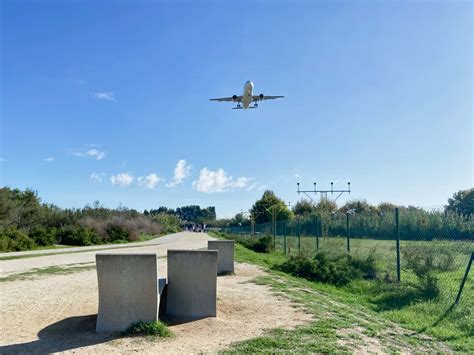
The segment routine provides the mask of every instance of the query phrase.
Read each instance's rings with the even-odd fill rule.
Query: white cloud
[[[261,191],[267,188],[267,185],[262,185],[257,189],[260,191]]]
[[[294,176],[296,178],[301,178],[301,175],[299,173],[295,173]]]
[[[240,177],[235,180],[233,180],[232,176],[228,176],[226,172],[222,168],[215,171],[208,170],[207,167],[200,170],[200,174],[198,180],[194,181],[193,184],[194,187],[197,191],[209,193],[216,192],[223,192],[228,191],[234,188],[248,188],[252,178],[244,177]]]
[[[245,189],[248,191],[252,191],[257,185],[257,183],[254,183],[250,185]]]
[[[94,92],[93,95],[93,97],[99,100],[103,100],[117,102],[117,101],[114,96],[114,93],[112,92]]]
[[[104,177],[105,177],[106,174],[104,173],[98,173],[94,172],[90,175],[90,179],[98,182],[102,182]]]
[[[152,173],[144,177],[139,177],[137,180],[140,186],[142,186],[147,189],[154,189],[162,180],[162,178],[161,178],[154,173]]]
[[[240,177],[233,183],[233,187],[239,188],[243,188],[248,187],[250,182],[253,179],[246,177]]]
[[[169,187],[173,187],[183,182],[185,178],[189,176],[191,172],[191,166],[187,164],[186,160],[179,160],[174,170],[174,177],[172,181],[165,186]]]
[[[77,152],[72,154],[78,157],[92,157],[96,159],[97,160],[101,160],[105,157],[105,153],[95,148],[93,148],[83,152]]]
[[[55,158],[53,157],[47,157],[49,158],[45,158],[44,161],[47,162],[51,162],[55,161]]]
[[[122,174],[112,175],[110,178],[111,183],[114,185],[122,187],[126,187],[131,185],[134,180],[134,177],[131,175],[127,173],[120,173]]]

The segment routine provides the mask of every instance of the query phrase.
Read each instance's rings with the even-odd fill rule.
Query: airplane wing
[[[276,96],[258,95],[253,95],[252,97],[252,101],[257,101],[273,99],[284,98],[284,96]]]
[[[242,100],[242,96],[235,96],[235,95],[232,97],[218,98],[210,99],[210,101],[228,102],[241,102]]]

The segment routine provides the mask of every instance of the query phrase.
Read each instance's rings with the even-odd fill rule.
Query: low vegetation
[[[368,318],[379,317],[385,325],[352,323],[351,328],[360,326],[364,333],[356,336],[375,335],[382,344],[390,337],[390,322],[395,322],[405,328],[429,335],[448,344],[455,351],[474,352],[474,295],[472,270],[467,281],[460,303],[454,307],[454,300],[470,254],[469,244],[451,246],[443,242],[430,249],[424,242],[403,241],[403,246],[407,253],[403,253],[402,282],[398,283],[387,265],[392,262],[393,248],[385,245],[391,241],[375,240],[367,246],[363,242],[348,255],[344,253],[330,253],[330,244],[320,244],[327,252],[316,254],[309,246],[314,244],[314,237],[302,241],[302,252],[285,255],[280,249],[267,253],[257,253],[237,243],[235,260],[260,265],[272,270],[273,276],[260,281],[305,303],[315,305],[310,308],[324,318],[330,316],[331,321],[327,324],[322,320],[316,325],[294,331],[273,331],[261,338],[237,344],[231,350],[241,352],[269,352],[299,349],[303,352],[317,351],[313,347],[321,346],[319,351],[335,351],[334,339],[340,337],[338,322],[352,317],[354,310],[358,310]],[[295,340],[299,337],[316,331],[315,339],[326,332],[334,341],[316,344],[312,342],[306,348]],[[429,351],[432,342],[405,330],[402,341],[417,343],[417,352],[424,347]],[[387,352],[403,350],[393,344],[385,344]],[[346,310],[338,314],[339,303]],[[326,313],[318,311],[316,307],[323,307]],[[328,300],[326,306],[322,305],[322,299]],[[436,346],[430,351],[441,351]],[[229,239],[233,239],[234,235],[225,235]],[[285,282],[277,282],[278,278],[283,278]],[[213,235],[221,238],[221,233]],[[338,352],[345,347],[337,347]],[[439,250],[448,251],[442,254]],[[343,247],[337,249],[345,251]]]
[[[273,240],[271,236],[267,235],[257,237],[253,237],[242,235],[232,235],[232,240],[236,241],[236,242],[250,250],[260,253],[268,253],[274,250]],[[224,233],[218,233],[221,238],[227,238],[227,235]]]
[[[312,258],[300,254],[295,256],[291,256],[284,262],[274,267],[277,270],[285,272],[295,276],[302,277],[309,280],[337,285],[345,285],[356,279],[375,279],[377,275],[374,256],[370,255],[364,259],[356,258],[349,255],[343,255],[331,256],[323,252],[319,252]]]
[[[124,332],[124,335],[144,336],[161,337],[170,337],[173,335],[171,331],[165,324],[160,321],[145,322],[141,321],[133,324]]]

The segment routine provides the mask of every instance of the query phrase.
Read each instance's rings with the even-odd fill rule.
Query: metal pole
[[[321,219],[317,217],[316,218],[316,249],[318,253],[319,251],[319,241],[320,227]]]
[[[287,221],[284,221],[284,252],[286,256],[287,253],[287,238],[286,233]]]
[[[399,283],[401,280],[400,258],[400,239],[399,220],[399,209],[397,206],[395,209],[395,213],[396,233],[396,248],[397,268],[397,279]]]
[[[300,254],[301,250],[301,243],[300,226],[300,219],[298,216],[297,221],[297,227],[298,243],[298,251]]]
[[[470,260],[466,269],[465,274],[462,281],[455,301],[455,305],[457,305],[460,299],[464,285],[469,273],[474,257],[474,251],[473,253],[472,251]]]
[[[274,234],[273,237],[274,251],[276,248],[276,218],[275,209],[272,210],[274,210],[272,215],[273,219],[273,230]]]
[[[347,252],[350,253],[350,214],[348,213],[346,213],[346,223],[347,241]]]

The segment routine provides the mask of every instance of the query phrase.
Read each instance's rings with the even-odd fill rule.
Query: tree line
[[[142,212],[122,206],[115,209],[106,208],[97,201],[82,208],[61,208],[53,204],[43,203],[37,192],[30,189],[23,190],[4,187],[0,189],[0,251],[17,251],[52,246],[57,244],[66,245],[86,245],[135,241],[146,235],[151,236],[176,232],[180,231],[185,224],[202,224],[216,219],[215,207],[202,208],[195,205],[180,207],[173,209],[162,207]]]

